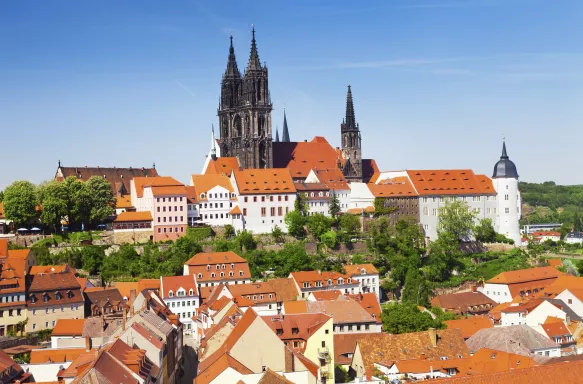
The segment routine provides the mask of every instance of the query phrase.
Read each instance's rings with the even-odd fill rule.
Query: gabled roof
[[[418,193],[417,192],[409,180],[407,176],[402,176],[389,179],[384,179],[381,183],[377,184],[371,183],[367,185],[371,192],[375,198],[385,198],[408,197],[417,197]]]
[[[242,375],[252,374],[252,371],[230,355],[227,351],[217,356],[209,365],[204,367],[204,371],[199,368],[199,372],[195,380],[196,384],[206,384],[210,383],[218,377],[223,372],[230,367]]]
[[[345,296],[349,297],[355,301],[371,315],[378,323],[382,323],[381,316],[381,308],[377,297],[375,293],[369,292],[370,293],[352,294],[346,294]]]
[[[492,195],[496,194],[493,184],[491,179],[484,175],[476,175],[471,169],[454,169],[452,170],[408,170],[406,171],[413,186],[420,196],[435,195]]]
[[[493,307],[498,304],[481,292],[477,291],[478,292],[463,292],[439,295],[431,299],[431,305],[440,307],[446,310],[456,310],[462,312],[471,311],[471,307],[489,305]],[[487,310],[487,307],[483,307],[483,310]]]
[[[74,274],[76,273],[75,269],[71,268],[67,263],[62,265],[55,265],[35,266],[31,266],[28,273],[30,275],[57,273],[70,272]]]
[[[31,351],[30,358],[30,364],[56,363],[60,363],[72,361],[76,359],[80,354],[85,353],[85,348],[64,348],[54,349],[51,348],[47,349],[35,349]]]
[[[460,329],[463,338],[465,339],[469,338],[482,329],[493,328],[492,322],[488,316],[471,316],[471,317],[455,320],[450,320],[444,321],[448,329]]]
[[[303,288],[303,283],[310,283],[310,288],[314,288],[316,282],[320,282],[322,287],[335,286],[339,284],[337,280],[342,279],[343,283],[340,285],[352,284],[356,284],[356,281],[352,281],[348,284],[348,279],[352,279],[347,275],[338,272],[330,271],[300,271],[296,272],[291,272],[290,277],[294,279],[301,289]]]
[[[276,293],[279,302],[289,301],[296,300],[299,294],[298,290],[293,279],[289,278],[278,278],[267,281],[273,288]]]
[[[352,333],[342,334],[334,333],[334,344],[335,364],[346,365],[350,365],[351,363],[352,357],[348,357],[348,355],[353,355],[357,341],[366,333]]]
[[[318,168],[313,170],[313,171],[320,182],[326,184],[330,190],[340,191],[345,190],[349,190],[350,188],[344,176],[339,168],[335,167],[334,168],[324,169]]]
[[[344,266],[344,270],[347,276],[352,276],[364,274],[374,274],[378,275],[379,273],[377,269],[372,264],[368,263],[369,264],[356,264],[348,265]]]
[[[215,160],[211,159],[209,160],[208,165],[205,171],[205,175],[216,174],[230,176],[233,171],[240,169],[240,166],[237,157],[220,157]]]
[[[293,382],[278,374],[271,370],[272,369],[267,368],[267,369],[257,384],[293,384]]]
[[[307,301],[307,308],[309,313],[323,313],[332,316],[335,324],[345,324],[368,323],[376,323],[377,319],[375,318],[360,305],[356,301],[341,295],[338,299],[326,301]]]
[[[558,322],[553,322],[547,323],[540,325],[549,338],[554,341],[556,337],[560,339],[559,343],[568,343],[566,336],[572,336],[572,334],[562,321]]]
[[[234,171],[234,177],[240,194],[242,195],[266,193],[270,193],[274,194],[279,193],[296,193],[296,188],[294,184],[289,170],[285,168],[271,168],[269,169],[249,169]]]
[[[155,177],[134,177],[133,182],[136,192],[137,197],[139,198],[143,197],[144,188],[151,187],[149,188],[158,187],[180,187],[184,188],[184,185],[175,179],[171,177],[164,176],[164,177],[159,176]],[[185,194],[187,192],[185,190],[181,190],[181,193]],[[161,189],[160,193],[163,191]]]
[[[206,200],[206,195],[202,199],[201,195],[206,193],[213,188],[219,186],[225,189],[231,193],[235,191],[234,190],[231,181],[228,175],[218,174],[207,174],[203,175],[192,175],[191,177],[192,183],[196,190],[199,200]]]
[[[315,291],[310,293],[316,301],[333,300],[337,299],[338,297],[342,295],[341,291],[336,289],[332,289],[332,290],[319,291]]]
[[[511,284],[524,283],[534,281],[551,279],[555,279],[563,274],[554,267],[546,266],[548,267],[543,267],[531,268],[519,270],[503,272],[486,282],[492,284]]]
[[[291,340],[302,340],[306,341],[332,318],[330,315],[320,313],[306,314],[291,314],[272,316],[261,316],[263,320],[282,341]],[[301,347],[291,349],[296,350],[303,352],[306,346],[305,344]]]
[[[273,143],[273,164],[275,168],[289,168],[292,178],[306,178],[312,169],[331,169],[338,168],[338,160],[342,158],[337,151],[322,137],[315,137],[311,142],[283,142]]]
[[[245,259],[235,253],[231,251],[225,252],[205,252],[199,253],[195,255],[186,262],[185,265],[192,266],[198,266],[212,264],[210,265],[225,263],[248,263]]]
[[[295,301],[289,301],[283,302],[283,312],[285,312],[285,314],[293,314],[306,313],[308,312],[307,305],[307,301],[302,300],[299,300]]]
[[[194,296],[198,296],[198,291],[195,279],[193,275],[185,275],[181,276],[168,276],[162,277],[160,293],[163,299],[169,298],[169,292],[172,291],[173,293],[173,297],[177,297],[177,291],[182,288],[185,292],[185,296]],[[192,288],[194,294],[190,295],[189,293]]]

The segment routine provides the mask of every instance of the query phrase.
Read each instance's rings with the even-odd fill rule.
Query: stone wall
[[[147,243],[154,235],[154,230],[149,230],[147,231],[142,231],[120,232],[114,232],[114,243],[119,244],[140,244]]]
[[[462,292],[467,292],[471,291],[473,285],[474,286],[481,286],[479,282],[475,281],[466,281],[466,282],[456,287],[435,288],[433,291],[433,295],[435,296],[439,295],[455,293]]]
[[[38,337],[11,337],[7,336],[5,337],[0,337],[0,349],[10,348],[22,345],[38,345]]]

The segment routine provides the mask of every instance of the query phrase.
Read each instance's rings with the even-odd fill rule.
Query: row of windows
[[[317,287],[321,287],[323,286],[323,282],[321,281],[315,281],[314,286]],[[311,283],[309,282],[304,282],[303,284],[303,288],[309,288],[311,287]],[[345,282],[343,278],[338,278],[337,283],[339,285],[345,284]],[[328,286],[332,286],[333,284],[333,280],[328,278],[327,282]],[[352,280],[351,278],[347,278],[346,280],[346,284],[352,284]]]
[[[14,311],[13,309],[9,309],[8,311],[8,315],[9,317],[13,317],[14,315]],[[21,309],[16,309],[16,316],[20,316],[21,314]],[[0,318],[4,317],[4,310],[0,310]]]
[[[217,213],[215,214],[207,214],[201,215],[202,218],[203,216],[205,220],[208,219],[217,219],[221,218],[221,219],[225,218],[229,218],[229,214],[228,213],[222,214],[224,213],[219,214]]]
[[[213,193],[215,194],[210,193],[207,195],[205,193],[201,193],[200,198],[203,199],[208,195],[208,199],[215,198],[229,198],[229,194],[227,193]],[[236,196],[236,194],[235,193],[231,193],[231,198],[235,198]]]
[[[254,296],[248,295],[247,294],[246,298],[251,300],[252,299],[253,301],[257,301],[258,297],[257,295],[252,295]],[[262,294],[258,296],[260,300],[264,300],[264,295]],[[269,299],[272,299],[274,295],[270,294],[268,296]]]
[[[353,326],[354,325],[349,325],[345,327],[347,327],[347,331],[350,332],[354,330],[355,327],[356,329],[356,331],[361,331],[361,325],[357,325]],[[344,332],[345,326],[343,325],[341,325],[337,327],[337,328],[339,332]],[[370,326],[369,324],[365,324],[363,329],[367,331],[370,330]]]
[[[187,294],[183,291],[178,291],[177,294],[177,296],[184,296]],[[168,293],[169,298],[174,296],[174,293],[171,289]],[[194,294],[194,293],[193,289],[190,289],[189,292],[189,296],[193,296]],[[190,301],[188,301],[189,304],[187,305],[190,305]],[[182,301],[183,305],[184,305],[184,300],[183,303]]]
[[[257,202],[259,197],[260,197],[262,203],[266,201],[266,196],[257,196],[253,196],[253,202]],[[272,195],[269,196],[269,201],[272,202],[274,201],[274,196]],[[277,196],[277,201],[282,201],[282,196],[280,195]],[[249,199],[246,195],[244,198],[244,202],[248,203]],[[283,201],[288,201],[288,196],[286,195],[284,196],[283,197]]]
[[[162,212],[166,212],[166,206],[162,207]],[[178,211],[178,206],[174,206],[174,211],[176,212]],[[170,212],[172,211],[172,207],[168,207],[168,212]],[[157,212],[159,212],[161,211],[159,205],[157,208]],[[179,211],[183,211],[183,206],[180,206],[179,209],[180,207]]]
[[[277,207],[277,216],[283,216],[283,207]],[[261,209],[261,216],[263,217],[267,216],[267,208],[263,207]],[[270,216],[276,216],[276,207],[271,207],[270,210]],[[289,207],[285,207],[285,213],[287,214],[289,211]]]
[[[114,223],[113,228],[114,230],[135,229],[144,229],[151,228],[151,223],[149,222],[138,222],[136,223]]]
[[[173,233],[177,233],[179,232],[179,228],[178,227],[172,228],[173,227],[165,228],[167,227],[161,228],[159,226],[157,232],[160,233],[168,233],[166,232]],[[180,232],[183,233],[184,231],[184,227],[180,227]]]
[[[20,300],[18,295],[13,295],[15,296],[5,296],[1,298],[1,302],[4,303],[11,302],[24,301],[24,299]]]
[[[175,202],[179,201],[181,202],[183,201],[183,197],[174,197],[173,200]],[[157,202],[160,202],[162,199],[162,202],[166,202],[166,198],[156,198]],[[168,202],[170,202],[172,201],[172,197],[169,197],[168,200]]]
[[[220,270],[221,269],[225,270],[226,269],[226,265],[224,264],[221,265],[217,264],[216,266],[216,270]],[[234,263],[231,263],[230,266],[231,269],[234,269],[235,265]],[[207,265],[206,269],[209,271],[211,270],[211,265]]]
[[[310,193],[306,192],[304,194],[305,197],[315,197],[315,193],[313,192]],[[323,193],[322,191],[318,193],[318,197],[324,197],[324,191]],[[327,197],[329,197],[329,192],[326,192],[325,195]]]
[[[162,218],[162,222],[167,222],[167,217],[158,217],[157,220],[158,223],[160,223]],[[173,217],[171,216],[168,217],[168,222],[173,222]],[[174,222],[178,222],[178,216],[175,216],[174,218]],[[180,221],[183,221],[184,219],[184,217],[182,216],[180,216]]]
[[[229,272],[229,277],[234,277],[234,272],[232,271]],[[216,273],[212,272],[211,274],[211,278],[215,278],[216,277]],[[200,279],[204,278],[202,277],[204,276],[200,273],[196,276]],[[220,277],[225,277],[225,272],[220,272]],[[239,271],[239,276],[243,276],[244,274],[244,272],[243,271]]]
[[[328,204],[324,202],[309,202],[309,205],[313,207],[315,206],[319,206],[322,207]]]
[[[71,305],[70,308],[72,310],[77,310],[79,309],[79,305],[78,304],[76,305]],[[52,313],[56,313],[56,307],[52,307]],[[34,315],[36,315],[37,310],[33,308],[32,313]],[[66,307],[62,306],[60,308],[61,312],[64,312],[65,308]],[[48,314],[50,310],[48,308],[45,309],[45,314]]]
[[[431,197],[433,198],[423,197],[422,200],[425,203],[429,202],[429,198],[433,202],[442,202],[460,200],[470,201],[470,197],[473,202],[485,201],[484,200],[488,201],[492,201],[496,200],[496,195],[490,195],[486,196],[449,196]]]
[[[214,203],[214,208],[223,208],[223,204],[222,202],[220,203]],[[207,203],[203,203],[205,204],[201,204],[202,208],[206,209],[207,207]],[[208,203],[208,208],[212,209],[213,207],[213,203]],[[231,207],[232,209],[233,204],[231,201],[229,204],[230,209]]]
[[[177,307],[180,308],[181,306],[184,307],[189,306],[191,305],[191,301],[189,300],[185,301],[179,302],[171,302],[169,306],[169,307],[173,308]],[[192,305],[196,305],[196,303],[193,299],[192,304]]]

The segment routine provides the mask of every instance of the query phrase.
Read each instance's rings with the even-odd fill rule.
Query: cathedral
[[[231,35],[227,66],[222,78],[220,103],[218,110],[220,129],[219,151],[221,157],[236,157],[242,169],[263,168],[289,168],[295,181],[303,181],[311,169],[322,169],[339,168],[346,179],[354,182],[368,181],[377,168],[373,160],[362,158],[360,129],[355,117],[353,97],[350,84],[347,91],[345,116],[340,126],[341,148],[334,148],[322,137],[315,137],[312,141],[291,142],[285,109],[283,122],[282,141],[277,131],[273,140],[271,114],[273,106],[270,97],[267,65],[260,62],[254,28],[253,27],[249,59],[243,75],[239,72]]]

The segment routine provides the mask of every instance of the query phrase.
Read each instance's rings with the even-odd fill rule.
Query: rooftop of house
[[[330,300],[334,300],[336,299],[343,294],[342,291],[335,289],[331,289],[333,290],[317,291],[311,292],[310,295],[317,301]]]
[[[454,169],[450,170],[406,170],[407,174],[414,188],[420,196],[441,195],[495,195],[496,193],[491,179],[484,175],[477,175],[470,169]]]
[[[198,292],[197,285],[195,279],[193,275],[185,275],[181,276],[166,276],[161,278],[161,286],[160,293],[163,299],[166,299],[172,297],[179,297],[178,292],[180,289],[184,290],[184,296],[198,296]],[[172,296],[170,296],[170,292],[172,292]]]
[[[455,320],[450,320],[444,321],[448,329],[460,329],[463,338],[468,339],[480,330],[488,328],[494,328],[491,319],[487,316],[471,316],[471,317]]]
[[[61,363],[73,361],[75,359],[82,353],[86,353],[86,349],[84,348],[62,348],[54,349],[50,348],[44,349],[35,349],[31,351],[30,358],[30,364],[57,363]]]
[[[215,160],[214,159],[210,159],[207,167],[204,174],[218,174],[223,175],[230,176],[234,170],[241,169],[237,158],[235,157],[220,157]]]
[[[240,195],[268,193],[277,194],[285,193],[289,194],[296,193],[296,188],[293,182],[289,169],[283,168],[271,168],[269,169],[253,169],[237,170],[233,173]]]
[[[324,169],[318,168],[313,170],[314,174],[320,182],[326,184],[330,190],[339,191],[349,190],[350,188],[342,172],[339,168],[335,167],[335,168]]]
[[[281,340],[302,340],[306,341],[311,337],[323,326],[331,319],[330,315],[320,313],[310,314],[291,314],[272,316],[263,316],[261,317],[264,321],[274,332]],[[296,349],[302,352],[305,350],[306,345],[304,344]]]
[[[503,272],[486,282],[490,284],[512,284],[525,283],[540,280],[557,279],[562,273],[553,267],[548,266],[546,267],[540,267],[511,271]]]
[[[293,279],[289,278],[277,278],[268,280],[269,285],[274,289],[278,298],[278,302],[280,302],[296,300],[299,294],[298,290]]]
[[[186,190],[184,189],[184,185],[175,179],[171,177],[165,176],[158,176],[154,177],[133,177],[133,183],[135,187],[136,195],[139,199],[143,197],[144,188],[161,188],[158,193],[162,194],[166,191],[162,188],[174,187],[178,187],[181,189],[174,191],[174,189],[172,194],[186,194]]]
[[[445,310],[456,310],[461,312],[474,311],[487,311],[489,306],[493,307],[498,304],[481,292],[477,291],[475,292],[463,292],[439,295],[431,299],[431,305],[440,307]],[[474,310],[476,306],[479,307],[475,310]]]
[[[344,296],[340,296],[338,299],[326,301],[307,301],[307,308],[309,313],[323,313],[332,316],[335,324],[346,324],[369,323],[376,323],[377,319],[364,309],[360,304],[353,300]]]
[[[368,184],[368,188],[375,198],[385,198],[408,197],[417,197],[418,193],[417,192],[407,177],[403,176],[404,177],[397,177],[390,179],[385,179],[377,184],[371,183]]]
[[[294,279],[301,289],[306,287],[302,285],[307,282],[310,286],[307,288],[324,287],[349,284],[355,284],[358,282],[352,280],[349,276],[338,272],[330,271],[301,271],[297,272],[291,272],[290,277]],[[318,281],[321,285],[315,285]]]
[[[144,221],[151,222],[153,219],[150,211],[142,211],[136,212],[126,211],[117,215],[114,222],[131,222]]]
[[[349,276],[365,275],[366,274],[373,275],[378,275],[379,273],[377,269],[372,264],[368,263],[366,264],[356,264],[346,265],[344,268],[345,274]]]
[[[85,323],[85,319],[59,319],[56,323],[53,329],[52,328],[51,336],[82,336]]]
[[[350,365],[352,360],[352,356],[355,350],[356,343],[362,336],[368,334],[362,333],[356,333],[338,334],[334,333],[334,349],[335,359],[334,357],[335,364],[346,365]]]
[[[482,348],[488,348],[526,356],[531,356],[534,351],[542,349],[559,348],[558,344],[550,340],[529,326],[525,325],[514,325],[501,327],[481,329],[466,341],[467,346],[470,351],[477,351]]]
[[[198,253],[188,260],[184,265],[193,266],[204,266],[217,264],[242,263],[248,263],[245,259],[235,253],[231,251],[225,252],[206,252]]]
[[[199,201],[204,201],[208,200],[206,195],[211,188],[220,187],[226,189],[229,193],[233,193],[234,191],[229,175],[225,175],[221,173],[215,173],[217,174],[191,175],[192,185],[196,188],[197,197]],[[230,198],[228,195],[226,198]]]

